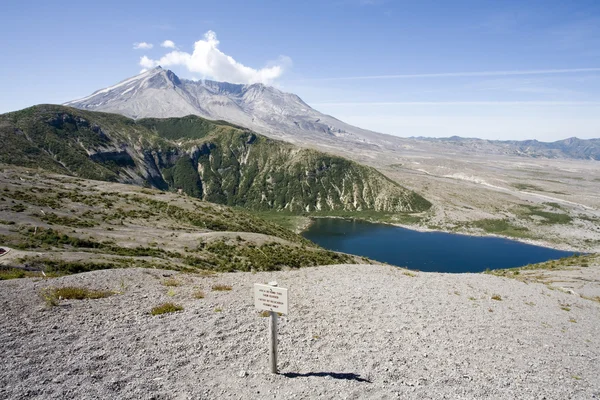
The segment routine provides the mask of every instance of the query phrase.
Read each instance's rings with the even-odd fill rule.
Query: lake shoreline
[[[310,227],[301,234],[306,238],[327,249],[369,258],[381,262],[414,270],[433,272],[466,273],[477,273],[489,270],[515,268],[587,253],[578,251],[567,250],[545,245],[533,240],[518,240],[498,235],[472,234],[426,229],[415,229],[411,226],[366,221],[362,219],[337,217],[333,218],[315,217]]]
[[[589,254],[593,252],[572,246],[565,243],[561,244],[551,242],[540,239],[517,238],[515,237],[497,234],[473,232],[460,232],[443,229],[433,229],[417,225],[414,225],[376,221],[358,217],[324,216],[308,216],[309,222],[305,223],[298,227],[297,233],[301,235],[307,231],[314,223],[316,219],[331,219],[354,220],[366,222],[374,224],[379,224],[398,227],[422,233],[433,232],[453,234],[465,236],[478,237],[500,238],[540,247],[563,251],[576,252],[583,254]]]

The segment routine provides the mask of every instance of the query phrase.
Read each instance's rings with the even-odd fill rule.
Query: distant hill
[[[574,137],[553,142],[543,142],[535,140],[511,141],[488,140],[473,138],[465,138],[455,136],[447,138],[425,138],[421,137],[413,138],[416,141],[422,141],[432,143],[439,143],[457,148],[467,149],[478,153],[487,154],[498,154],[539,158],[568,158],[577,159],[600,160],[600,139],[587,139],[585,140]]]
[[[0,116],[0,162],[27,167],[39,167],[52,171],[92,179],[145,185],[165,190],[180,190],[192,196],[208,201],[258,210],[317,211],[339,210],[348,211],[370,210],[392,212],[416,212],[428,209],[431,204],[419,195],[393,182],[374,169],[342,158],[267,138],[251,131],[228,123],[211,121],[195,116],[179,118],[134,120],[119,115],[79,110],[64,106],[42,105]]]

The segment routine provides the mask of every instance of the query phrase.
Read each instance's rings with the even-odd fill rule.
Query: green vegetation
[[[162,285],[164,286],[171,287],[176,287],[181,285],[181,283],[177,280],[174,278],[170,278],[162,281]]]
[[[69,108],[58,106],[41,105],[0,116],[0,140],[3,144],[0,150],[0,162],[35,168],[40,167],[50,171],[69,174],[74,173],[87,178],[114,181],[118,180],[118,175],[101,162],[95,162],[88,154],[85,149],[91,149],[105,146],[109,147],[111,141],[96,122],[105,122],[107,127],[117,124],[127,124],[127,119],[119,116],[107,114],[97,116],[95,123],[91,123],[90,113],[82,112],[73,112]]]
[[[21,216],[10,210],[6,217],[17,221],[0,238],[2,244],[18,250],[48,253],[42,256],[26,255],[16,262],[17,269],[3,269],[0,274],[3,279],[32,276],[53,276],[114,268],[137,267],[158,268],[206,274],[210,271],[271,270],[328,264],[356,262],[354,257],[325,250],[287,229],[242,210],[209,203],[189,197],[116,184],[113,190],[97,190],[94,182],[79,179],[48,175],[39,171],[6,169],[7,179],[1,192],[5,199],[0,205],[17,201],[37,211]],[[204,242],[190,242],[182,249],[178,237],[208,231],[246,232],[232,237],[226,234],[226,238]],[[157,231],[156,222],[160,221],[163,237],[149,236],[142,247],[134,232]],[[90,255],[66,260],[63,253],[76,252]],[[253,236],[248,233],[258,233],[265,236]],[[129,238],[118,231],[128,232]],[[40,271],[29,273],[24,269]]]
[[[212,286],[212,290],[215,291],[231,291],[232,289],[231,285],[217,284]]]
[[[565,311],[571,311],[571,305],[567,303],[559,303],[560,308]]]
[[[121,266],[119,264],[107,262],[94,262],[72,261],[57,260],[45,258],[37,258],[33,259],[35,265],[45,272],[47,276],[56,276],[73,274],[93,271],[98,270],[117,268]],[[23,261],[27,262],[30,258],[24,258]]]
[[[560,205],[560,204],[553,202],[545,202],[543,204],[556,209],[563,210],[564,210],[563,206]]]
[[[134,205],[136,209],[125,210],[118,207],[104,218],[108,221],[127,219],[139,219],[150,220],[158,218],[163,219],[167,218],[179,225],[186,224],[191,227],[202,228],[217,231],[230,231],[259,233],[279,237],[293,242],[310,244],[310,242],[298,235],[286,229],[240,210],[222,207],[199,201],[194,204],[194,210],[192,211],[171,204],[166,201],[161,201],[146,197],[134,195],[128,195],[127,200],[130,204]]]
[[[153,257],[163,257],[168,256],[175,257],[180,256],[179,254],[158,249],[139,246],[134,248],[130,248],[118,246],[109,242],[98,242],[92,239],[86,239],[70,236],[57,230],[51,229],[29,227],[21,230],[19,238],[4,237],[4,241],[14,247],[21,250],[34,249],[68,248],[95,249],[107,254],[136,257],[148,256]]]
[[[189,115],[181,118],[153,118],[139,119],[136,123],[151,130],[165,139],[175,140],[184,139],[200,139],[204,138],[211,133],[225,125],[232,127],[233,125],[225,123],[219,123]]]
[[[572,218],[567,214],[550,212],[542,210],[540,206],[527,205],[523,205],[524,210],[520,213],[526,217],[530,217],[534,215],[543,218],[542,223],[545,224],[567,224],[571,222]]]
[[[503,235],[512,237],[523,238],[530,237],[530,235],[527,228],[523,227],[516,226],[512,224],[507,220],[503,219],[484,219],[482,220],[478,220],[471,223],[471,226],[481,229],[488,233]]]
[[[39,293],[40,296],[47,306],[57,306],[60,300],[72,299],[77,300],[106,298],[114,294],[113,292],[89,289],[84,287],[68,286],[66,287],[61,287],[57,288],[51,287],[41,289]]]
[[[172,175],[172,179],[167,178],[168,174],[165,175],[170,186],[176,189],[182,189],[183,192],[193,197],[200,198],[202,197],[202,184],[199,176],[195,168],[191,159],[186,157],[182,157],[177,161],[169,174]]]
[[[517,189],[521,190],[540,191],[544,191],[542,188],[536,185],[520,183],[515,183],[511,185]]]
[[[27,207],[22,204],[17,204],[11,207],[11,211],[17,212],[21,212],[25,211]]]
[[[184,310],[183,306],[174,303],[168,302],[166,302],[151,309],[151,315],[155,316],[167,313],[171,313]]]
[[[69,287],[62,287],[53,289],[53,294],[59,299],[73,299],[77,300],[90,299],[95,299],[104,298],[109,296],[113,294],[112,292],[99,290],[94,290],[83,287],[67,286]]]
[[[577,267],[588,267],[592,263],[598,263],[598,255],[592,254],[587,255],[575,255],[545,262],[535,264],[531,264],[521,267],[506,269],[498,269],[484,272],[486,273],[499,276],[514,277],[518,277],[523,271],[548,270],[562,270]]]
[[[203,258],[191,256],[186,259],[186,263],[193,266],[227,272],[240,271],[270,271],[279,270],[284,267],[295,268],[307,267],[319,265],[325,265],[349,263],[356,263],[353,256],[325,250],[313,247],[288,245],[275,242],[269,242],[258,246],[254,244],[231,244],[220,240],[207,244],[201,243],[198,250],[203,251]]]
[[[0,266],[0,280],[18,279],[22,278],[35,277],[45,277],[42,273],[38,271],[30,271],[19,268],[17,268],[6,266]]]
[[[301,226],[309,224],[309,218],[306,216],[293,213],[286,211],[282,211],[278,212],[274,211],[251,211],[251,214],[256,216],[264,220],[278,225],[282,227],[291,231],[297,231]]]
[[[78,228],[93,227],[99,224],[97,222],[89,219],[73,218],[65,216],[58,216],[53,213],[49,213],[42,215],[40,219],[52,225],[60,225],[72,227],[80,227]]]
[[[494,300],[498,301],[502,301],[502,297],[498,294],[495,294],[491,296],[491,299]]]

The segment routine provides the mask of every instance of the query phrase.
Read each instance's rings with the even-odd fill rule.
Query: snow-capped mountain
[[[207,80],[195,81],[180,79],[171,71],[157,67],[109,87],[97,91],[86,97],[63,104],[86,110],[113,112],[137,119],[148,117],[179,117],[191,114],[214,120],[225,120],[270,136],[298,143],[314,142],[327,143],[342,137],[346,141],[380,145],[385,144],[387,135],[375,133],[352,126],[313,109],[300,99],[297,95],[283,92],[273,87],[257,84],[242,85]]]
[[[195,115],[214,120],[224,120],[253,130],[260,133],[300,145],[314,147],[358,160],[369,162],[381,159],[384,153],[390,155],[389,162],[395,162],[399,153],[410,151],[423,154],[436,153],[442,154],[457,153],[498,154],[528,157],[600,159],[600,139],[580,140],[575,138],[549,143],[530,141],[495,141],[454,137],[437,139],[425,138],[403,138],[369,131],[345,123],[333,117],[316,111],[294,94],[283,92],[273,87],[257,84],[244,85],[206,80],[196,81],[180,79],[171,71],[157,67],[112,86],[97,91],[86,97],[66,103],[64,105],[87,110],[117,113],[136,119],[150,117],[162,118]]]

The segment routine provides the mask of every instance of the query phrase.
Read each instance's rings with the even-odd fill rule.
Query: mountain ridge
[[[0,162],[27,167],[40,167],[57,172],[93,179],[151,186],[163,190],[181,190],[189,195],[217,203],[254,209],[299,212],[337,210],[350,211],[417,212],[427,210],[431,205],[427,200],[387,178],[374,169],[343,158],[271,139],[231,124],[207,120],[196,116],[178,118],[133,120],[120,115],[79,110],[64,106],[42,105],[0,116],[0,138],[4,144],[0,150]]]
[[[418,137],[410,138],[416,140],[437,143],[448,143],[476,150],[488,145],[491,148],[486,151],[491,152],[501,153],[505,155],[511,155],[532,157],[559,158],[588,159],[597,161],[600,160],[600,139],[595,138],[589,139],[580,139],[576,137],[572,137],[551,142],[539,141],[535,139],[523,140],[495,140],[475,138],[465,138],[457,136],[433,138]]]

